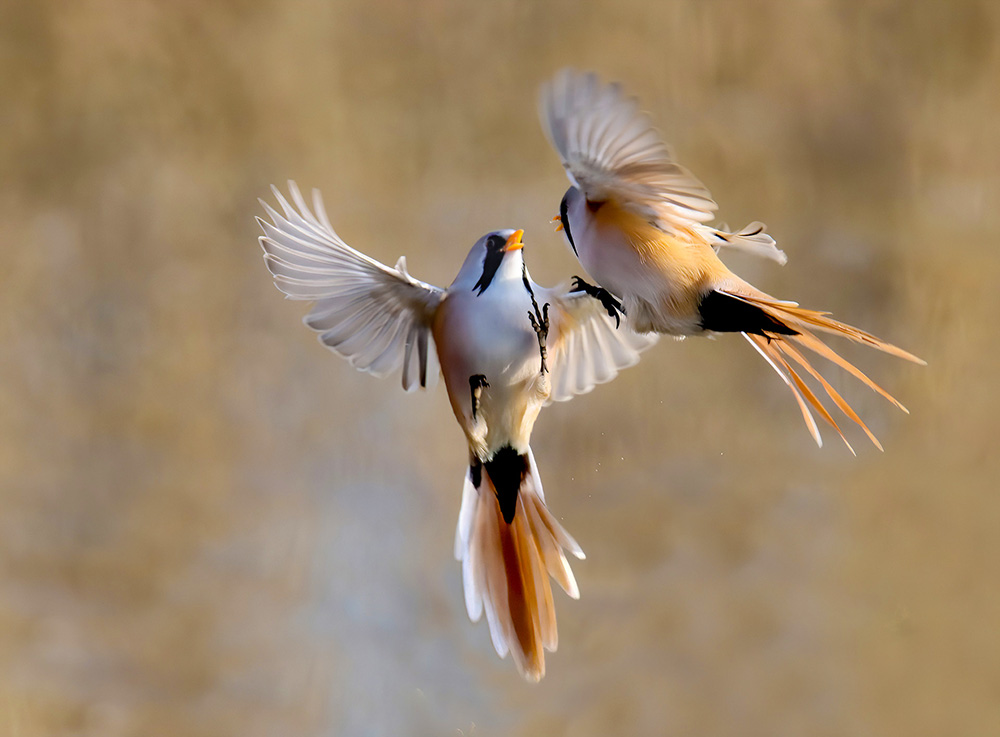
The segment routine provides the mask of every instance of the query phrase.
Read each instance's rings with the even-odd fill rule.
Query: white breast
[[[482,394],[478,416],[486,429],[485,437],[468,438],[475,444],[482,444],[489,453],[504,445],[511,445],[518,450],[526,450],[532,426],[543,401],[534,389],[540,370],[540,356],[537,339],[529,321],[530,299],[523,287],[493,283],[481,296],[470,290],[457,290],[446,297],[435,325],[435,338],[445,381],[456,417],[469,436],[472,432],[470,376],[482,374],[491,385]]]

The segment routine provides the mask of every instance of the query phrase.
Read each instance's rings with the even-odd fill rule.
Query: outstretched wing
[[[654,222],[665,231],[673,234],[713,219],[717,206],[706,187],[686,169],[677,163],[670,149],[662,140],[646,114],[640,111],[636,99],[625,97],[618,84],[602,84],[596,75],[565,69],[541,88],[540,111],[542,124],[550,141],[560,156],[571,182],[581,189],[590,202],[615,201],[618,205]]]
[[[278,288],[291,299],[316,301],[315,305],[304,319],[305,325],[320,333],[319,341],[361,370],[382,378],[402,366],[402,385],[407,392],[437,380],[438,364],[430,328],[432,317],[443,295],[443,290],[414,279],[407,273],[404,258],[400,258],[395,268],[390,268],[348,246],[331,227],[318,190],[313,190],[313,213],[306,204],[296,184],[290,180],[288,184],[294,208],[273,185],[272,190],[284,214],[280,214],[260,200],[272,222],[257,218],[265,234],[259,238],[267,266]]]
[[[547,137],[560,156],[571,183],[580,189],[590,203],[611,202],[651,223],[665,233],[683,240],[703,242],[715,248],[727,247],[785,263],[786,258],[759,222],[732,233],[703,225],[714,219],[717,206],[706,187],[689,171],[677,162],[672,152],[634,98],[626,97],[618,84],[602,84],[596,75],[564,69],[542,87],[540,95],[540,118]]]
[[[656,343],[658,334],[637,334],[626,328],[624,321],[617,328],[615,319],[610,316],[600,301],[582,292],[571,292],[561,289],[545,290],[535,286],[539,302],[548,302],[550,306],[550,329],[547,348],[552,387],[550,401],[566,401],[577,395],[589,392],[597,385],[612,380],[620,371],[637,363],[640,352]]]

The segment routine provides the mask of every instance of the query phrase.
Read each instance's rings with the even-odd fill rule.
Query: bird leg
[[[528,312],[529,319],[532,327],[536,334],[538,342],[541,360],[541,367],[540,371],[543,375],[548,372],[546,358],[547,360],[546,342],[549,329],[549,303],[545,303],[540,311],[533,294],[530,294],[533,310]]]
[[[616,322],[616,328],[620,327],[620,316],[626,314],[625,310],[621,302],[608,291],[602,287],[592,285],[587,282],[578,276],[573,276],[574,288],[570,291],[575,292],[583,292],[601,302],[610,317],[614,318]]]
[[[469,377],[469,381],[472,401],[472,420],[476,421],[480,403],[480,399],[484,388],[489,388],[490,385],[485,376],[481,374],[476,374]]]

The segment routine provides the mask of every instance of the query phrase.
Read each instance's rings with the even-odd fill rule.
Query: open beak
[[[564,228],[562,224],[561,215],[557,215],[551,219],[550,223],[558,223],[555,229],[555,232],[561,232]]]
[[[508,238],[505,245],[505,251],[511,251],[520,250],[524,245],[522,241],[523,233],[523,229],[518,229],[512,234]]]

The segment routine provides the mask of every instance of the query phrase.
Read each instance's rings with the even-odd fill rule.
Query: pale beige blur
[[[1000,5],[993,2],[495,2],[135,2],[8,2],[0,13],[0,211],[3,251],[0,387],[0,735],[47,735],[883,735],[1000,734],[1000,462],[997,450],[1000,197]],[[833,313],[929,360],[925,369],[842,344],[845,354],[911,408],[909,417],[840,374],[835,382],[884,443],[885,455],[862,446],[856,460],[827,432],[827,448],[815,449],[785,388],[741,339],[663,341],[613,384],[543,411],[532,442],[552,509],[589,554],[576,568],[582,600],[557,597],[561,641],[542,684],[531,687],[493,653],[485,623],[468,623],[451,548],[466,450],[442,390],[405,396],[395,380],[373,380],[322,349],[299,321],[306,305],[282,301],[259,257],[256,198],[287,178],[322,189],[333,222],[347,242],[390,264],[403,253],[414,276],[444,286],[478,236],[493,228],[525,228],[525,256],[537,281],[550,284],[580,271],[549,221],[567,184],[535,118],[537,84],[565,64],[595,69],[639,95],[687,166],[712,189],[730,226],[762,219],[790,258],[787,266],[730,258],[760,288]]]

